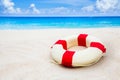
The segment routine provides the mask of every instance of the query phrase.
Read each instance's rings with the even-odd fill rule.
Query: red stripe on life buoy
[[[88,34],[80,34],[78,37],[78,45],[81,46],[86,46],[86,36],[87,38]]]
[[[72,67],[72,59],[75,52],[76,51],[66,51],[63,55],[62,59],[62,63],[63,65],[68,67]]]
[[[102,44],[98,42],[91,42],[90,47],[95,47],[101,50],[103,53],[106,52],[106,49],[103,44]]]
[[[59,40],[54,44],[61,44],[66,51],[67,49],[67,42],[64,40]]]

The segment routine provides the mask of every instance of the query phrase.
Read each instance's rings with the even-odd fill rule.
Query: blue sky
[[[120,16],[120,0],[0,0],[0,16],[12,16],[10,15],[15,16]]]

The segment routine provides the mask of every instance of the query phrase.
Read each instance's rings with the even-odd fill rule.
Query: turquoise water
[[[0,17],[0,29],[44,29],[48,28],[46,29],[51,28],[97,28],[112,27],[120,27],[120,17]]]

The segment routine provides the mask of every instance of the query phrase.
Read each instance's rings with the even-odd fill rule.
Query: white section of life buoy
[[[79,66],[88,66],[95,63],[96,62],[103,56],[102,51],[98,50],[100,49],[90,47],[86,49],[81,51],[75,52],[75,54],[73,56],[72,66],[74,67]]]
[[[62,45],[57,44],[53,46],[52,49],[52,53],[51,54],[54,60],[59,64],[61,64],[63,54],[65,51],[62,46]]]

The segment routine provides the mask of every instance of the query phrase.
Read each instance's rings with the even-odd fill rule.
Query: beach
[[[0,80],[120,80],[120,28],[77,28],[75,29],[48,29],[28,30],[0,30]],[[67,68],[59,65],[54,62],[51,57],[50,52],[50,48],[54,43],[56,41],[61,38],[72,35],[78,34],[81,33],[86,33],[94,36],[102,40],[105,45],[107,49],[107,51],[105,55],[95,64],[91,66],[86,67],[74,68]]]

